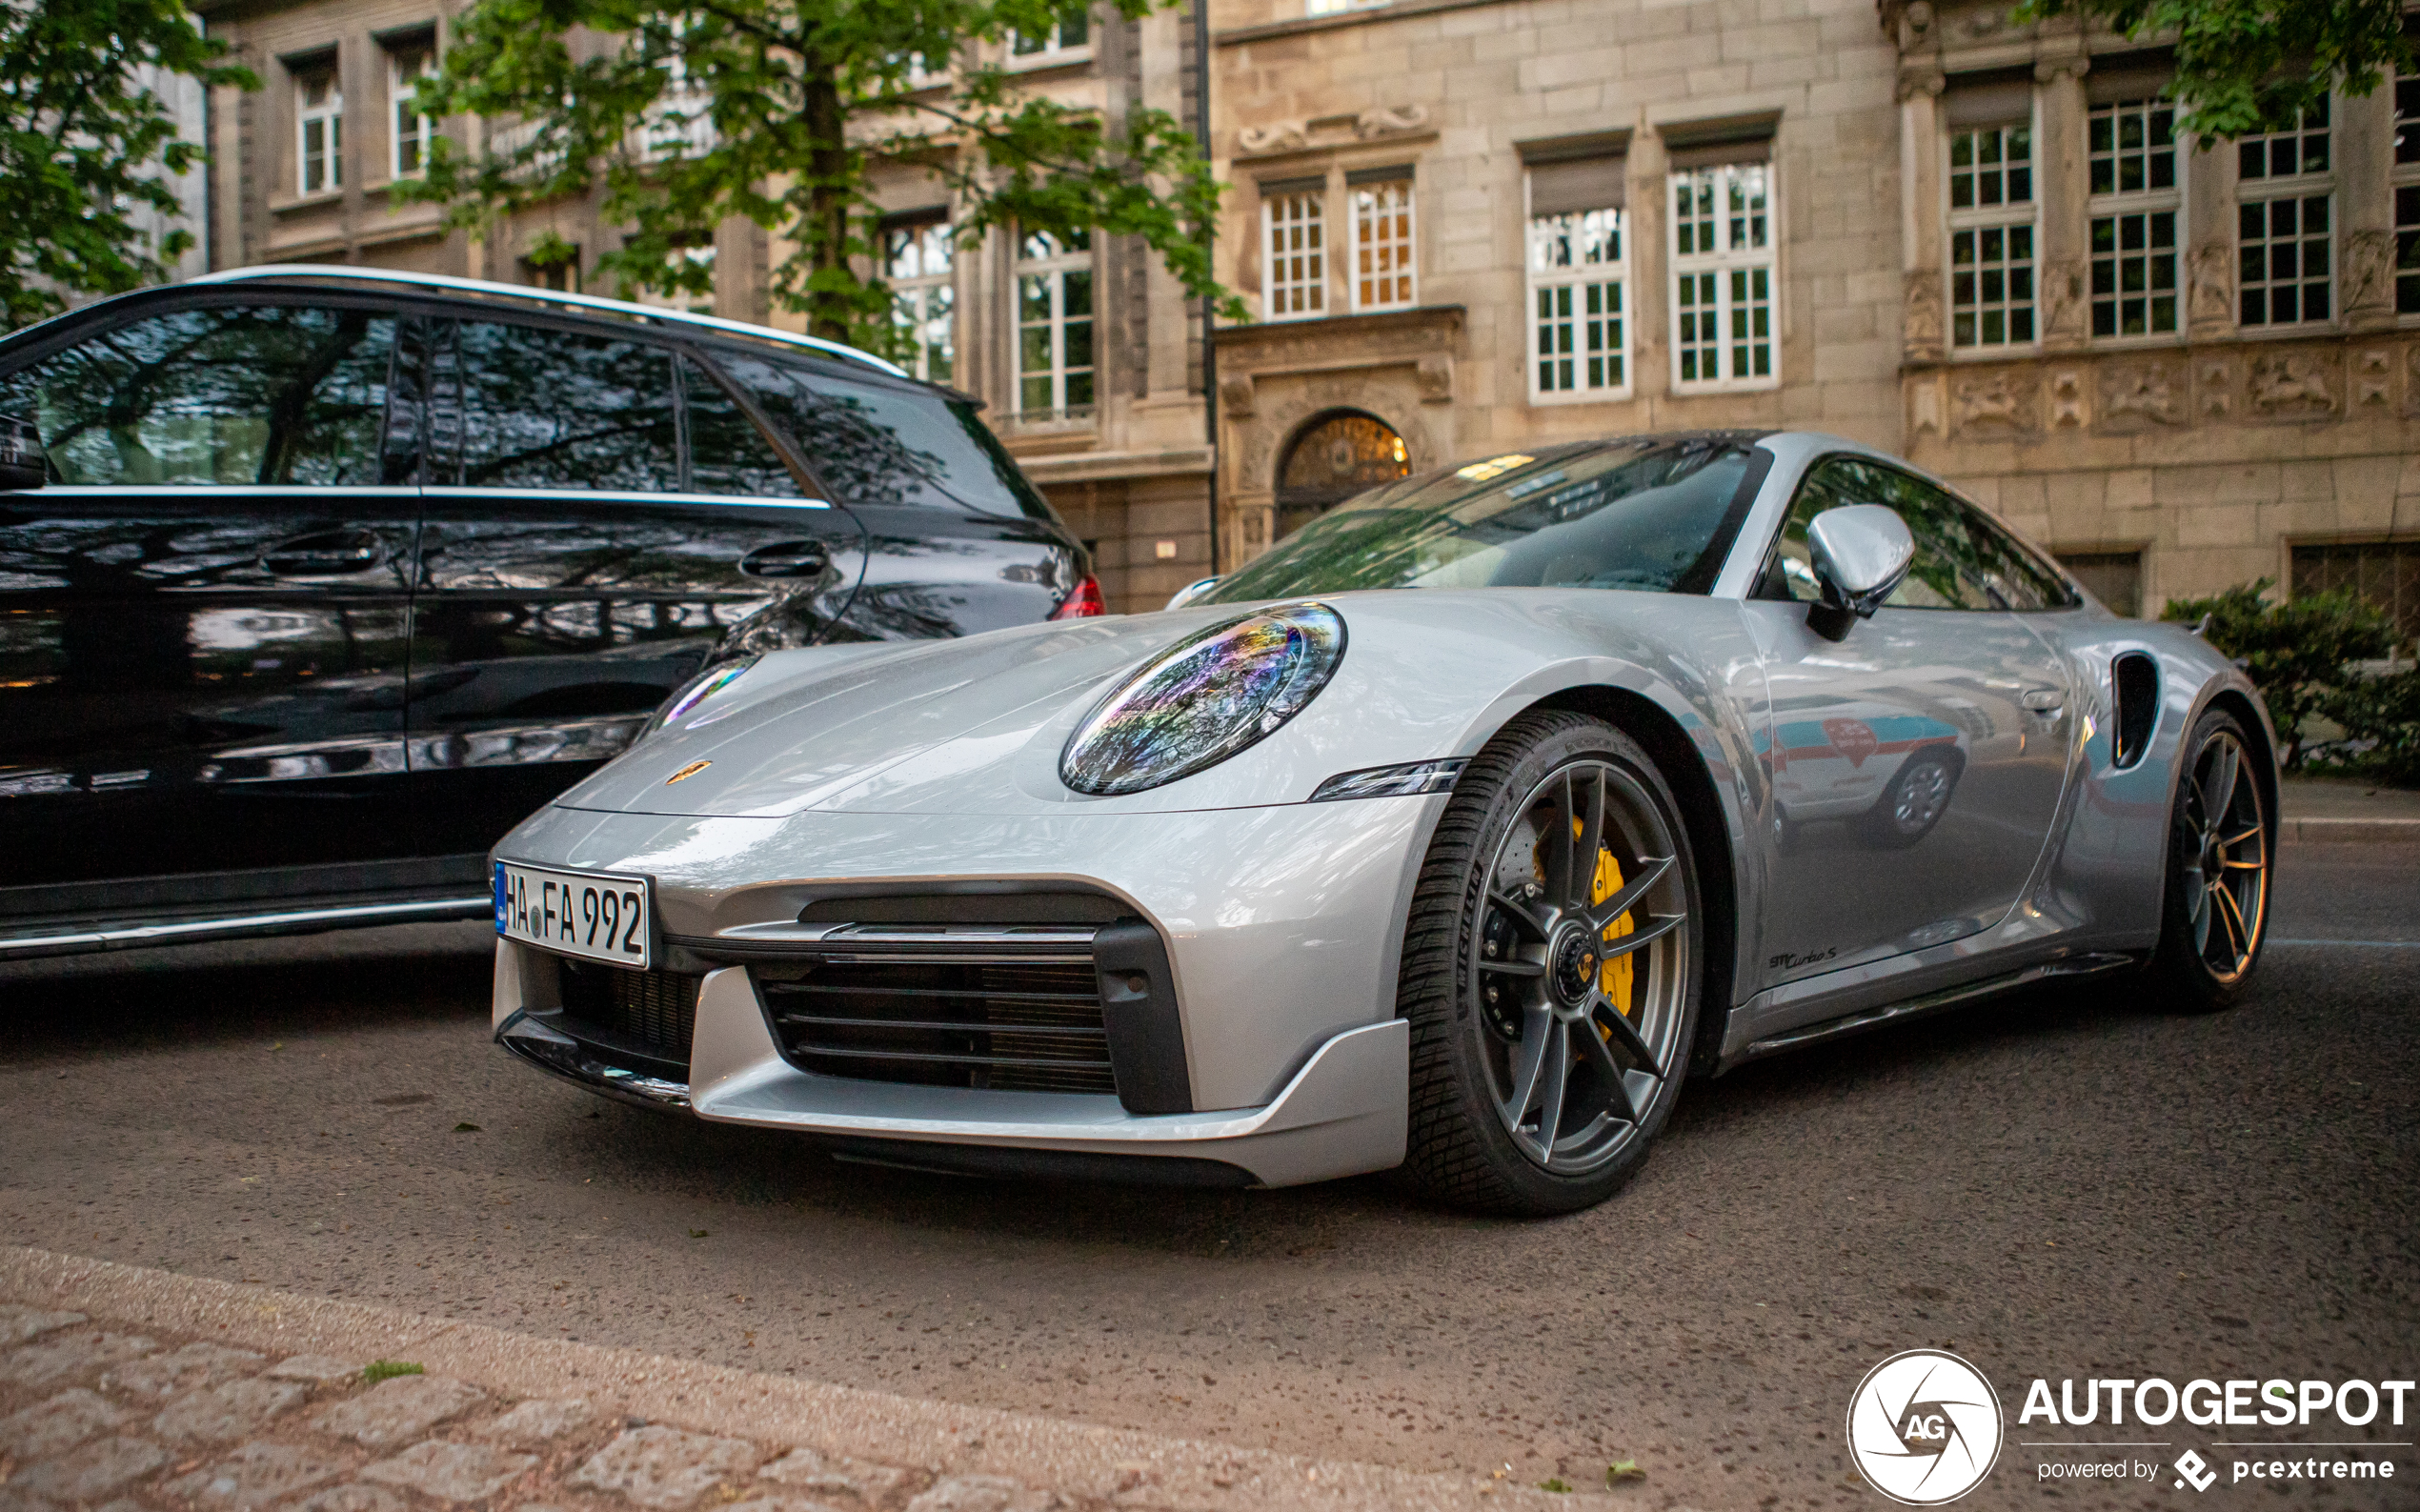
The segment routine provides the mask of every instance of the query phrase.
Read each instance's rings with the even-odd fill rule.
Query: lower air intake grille
[[[936,962],[909,959],[807,962],[756,967],[756,980],[787,1058],[803,1069],[828,1075],[938,1086],[1079,1093],[1116,1093],[1095,967],[1088,956],[1083,960]]]
[[[563,959],[558,963],[564,1032],[596,1047],[678,1068],[679,1076],[686,1079],[701,978],[660,971],[644,972]]]

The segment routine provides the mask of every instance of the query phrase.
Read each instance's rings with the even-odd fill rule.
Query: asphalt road
[[[1840,1427],[1854,1382],[1885,1355],[1920,1344],[1954,1347],[1993,1380],[2011,1414],[2010,1445],[1991,1482],[1961,1505],[2159,1506],[2171,1490],[2039,1489],[2032,1440],[2094,1437],[2012,1422],[2031,1377],[2411,1378],[2420,1354],[2420,951],[2378,942],[2420,942],[2420,847],[2292,847],[2282,857],[2271,947],[2254,1001],[2221,1018],[2177,1017],[2123,998],[2037,994],[1752,1067],[1692,1089],[1640,1179],[1599,1210],[1542,1224],[1477,1220],[1406,1200],[1377,1179],[1276,1193],[1188,1193],[963,1180],[835,1164],[784,1137],[688,1123],[595,1100],[512,1063],[487,1039],[487,936],[462,925],[0,966],[0,1237],[9,1241],[852,1384],[1309,1453],[1602,1486],[1608,1461],[1634,1458],[1648,1475],[1619,1493],[1625,1506],[1887,1505],[1852,1480]],[[2404,1448],[2396,1486],[2289,1493],[2318,1506],[2414,1505],[2420,1452]]]

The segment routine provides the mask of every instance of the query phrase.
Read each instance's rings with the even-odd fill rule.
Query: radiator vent
[[[2113,765],[2118,770],[2130,769],[2142,760],[2156,726],[2159,701],[2159,677],[2154,658],[2139,651],[2118,655],[2112,665],[2112,681],[2116,712]]]

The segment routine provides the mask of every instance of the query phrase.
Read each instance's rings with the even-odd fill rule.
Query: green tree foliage
[[[2391,71],[2413,70],[2413,50],[2403,33],[2402,0],[2021,0],[2015,11],[2020,23],[2073,14],[2137,41],[2174,37],[2177,72],[2167,93],[2181,105],[2178,131],[2199,137],[2205,147],[2219,139],[2287,128],[2336,91],[2357,97],[2370,95]]]
[[[878,268],[877,212],[868,183],[877,162],[904,159],[927,165],[958,197],[960,235],[1009,226],[1067,240],[1091,229],[1142,237],[1195,297],[1216,296],[1239,318],[1241,307],[1214,282],[1208,243],[1221,192],[1193,139],[1167,111],[1133,108],[1117,120],[1018,87],[1013,73],[970,62],[976,46],[1039,34],[1088,12],[1068,0],[706,0],[674,11],[638,0],[482,0],[457,21],[442,71],[421,86],[421,105],[432,116],[474,111],[491,122],[488,149],[474,156],[439,142],[425,178],[407,196],[446,202],[454,224],[480,232],[503,214],[560,197],[596,192],[604,218],[628,230],[625,243],[598,263],[622,288],[705,293],[712,274],[681,254],[737,214],[784,237],[797,250],[772,271],[774,296],[805,315],[811,333],[880,351],[899,340]],[[1170,0],[1114,0],[1119,13],[1133,19]],[[938,86],[918,72],[920,59],[952,70]]]
[[[2240,662],[2265,700],[2286,748],[2283,764],[2290,770],[2301,766],[2304,743],[2303,725],[2336,691],[2350,686],[2356,677],[2349,663],[2386,655],[2392,641],[2391,624],[2382,613],[2346,589],[2272,603],[2263,596],[2273,581],[2265,577],[2205,598],[2168,600],[2161,618],[2188,623],[2208,620],[2204,634],[2212,646]]]
[[[2420,669],[2409,669],[2371,677],[2352,679],[2343,688],[2330,691],[2322,700],[2321,712],[2344,730],[2348,744],[2361,749],[2346,751],[2341,763],[2352,771],[2404,786],[2420,786]]]
[[[193,244],[191,231],[176,229],[154,241],[131,217],[145,209],[174,216],[182,211],[172,181],[202,162],[203,147],[180,139],[165,103],[137,77],[143,66],[213,85],[258,86],[251,71],[225,62],[226,45],[204,37],[179,0],[13,0],[0,7],[0,321],[10,329],[57,312],[70,293],[117,293],[167,276],[170,263]]]

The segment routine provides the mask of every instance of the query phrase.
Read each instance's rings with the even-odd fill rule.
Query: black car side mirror
[[[41,488],[47,480],[47,461],[36,425],[32,421],[15,416],[0,415],[0,489],[16,490]]]
[[[1912,564],[1913,538],[1902,518],[1886,506],[1865,504],[1838,507],[1817,514],[1806,529],[1811,565],[1823,591],[1823,600],[1810,609],[1809,628],[1830,640],[1843,640],[1857,618],[1870,617],[1905,579]]]

